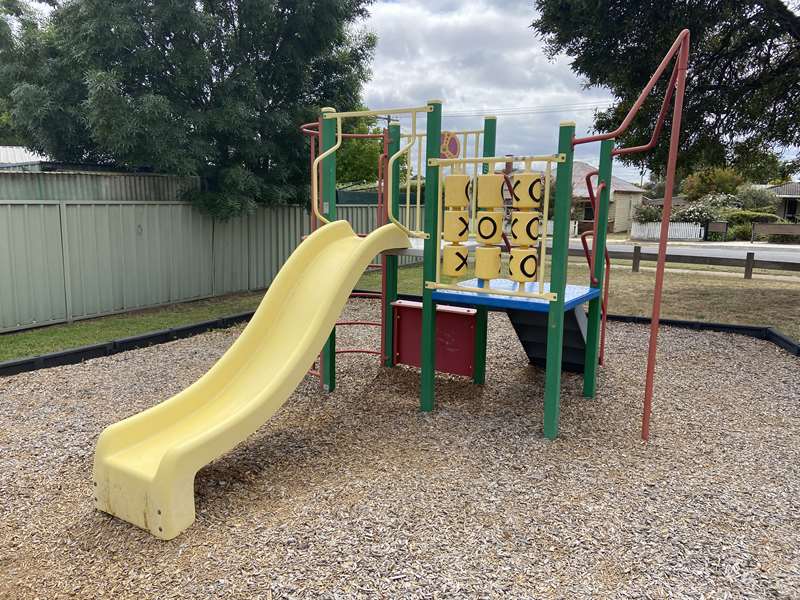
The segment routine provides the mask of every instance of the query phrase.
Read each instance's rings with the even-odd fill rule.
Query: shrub
[[[768,242],[776,244],[800,244],[800,236],[780,235],[773,235],[775,234],[767,236]]]
[[[657,222],[661,221],[662,215],[662,211],[661,207],[642,204],[636,207],[634,211],[633,220],[638,223]]]
[[[742,209],[750,211],[756,211],[766,213],[775,213],[779,204],[779,198],[770,190],[763,188],[759,188],[748,184],[737,187],[736,196]]]
[[[734,194],[737,188],[744,183],[744,178],[731,168],[709,168],[698,171],[687,177],[682,184],[682,191],[686,196],[689,201],[694,201],[699,199],[707,194],[714,192],[720,192],[728,194]]]
[[[741,202],[735,195],[719,192],[713,192],[705,195],[698,201],[709,207],[717,209],[732,208],[741,208]]]
[[[728,240],[750,240],[752,232],[752,224],[748,222],[739,223],[729,228],[728,233]]]
[[[743,224],[749,224],[753,222],[774,223],[780,220],[777,215],[770,213],[742,210],[733,210],[722,213],[725,219],[733,226]]]
[[[687,205],[677,210],[671,215],[670,220],[674,222],[682,222],[699,223],[703,225],[718,218],[719,210],[702,202],[695,202]]]

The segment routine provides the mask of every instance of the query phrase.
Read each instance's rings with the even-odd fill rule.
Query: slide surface
[[[319,354],[358,279],[375,256],[385,250],[409,247],[409,239],[400,229],[390,223],[359,239],[346,221],[335,221],[317,230],[298,246],[279,272],[246,328],[219,361],[195,383],[170,399],[106,428],[99,437],[95,454],[93,478],[97,508],[147,530],[161,539],[172,539],[195,521],[194,478],[199,469],[232,449],[272,416],[295,390]]]

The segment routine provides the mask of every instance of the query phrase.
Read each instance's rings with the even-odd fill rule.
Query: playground
[[[643,325],[609,324],[607,363],[599,374],[599,398],[591,402],[582,397],[582,377],[568,373],[563,377],[561,434],[554,443],[541,436],[542,402],[535,397],[543,382],[542,371],[530,365],[504,314],[490,314],[486,386],[478,387],[463,378],[445,376],[438,381],[438,410],[430,414],[417,411],[419,378],[414,368],[381,369],[371,356],[355,356],[340,360],[337,391],[322,396],[316,379],[308,376],[279,413],[231,453],[200,471],[196,479],[197,523],[167,545],[140,528],[94,510],[90,477],[95,439],[107,424],[162,402],[165,395],[178,392],[206,371],[242,332],[240,327],[68,366],[17,375],[0,381],[2,441],[0,555],[4,574],[0,597],[238,597],[245,598],[339,596],[452,597],[502,595],[547,597],[637,595],[645,588],[652,597],[700,596],[795,596],[798,588],[796,551],[800,536],[793,524],[800,504],[799,400],[796,378],[797,359],[769,343],[741,336],[663,328],[652,438],[646,447],[639,440],[639,416],[648,331]],[[376,303],[351,299],[342,318],[356,320],[377,318]],[[380,334],[371,328],[341,332],[341,345],[378,343]]]
[[[502,154],[495,116],[485,115],[481,129],[445,130],[440,99],[413,106],[344,112],[322,107],[317,121],[298,126],[309,141],[310,198],[309,233],[283,263],[247,324],[64,366],[18,374],[0,380],[1,508],[6,517],[0,530],[0,597],[165,597],[434,597],[675,595],[794,596],[798,589],[796,516],[799,480],[797,358],[767,340],[660,326],[668,218],[673,194],[690,35],[681,32],[617,130],[581,137],[572,121],[558,124],[556,148],[545,154]],[[575,147],[599,142],[599,168],[584,177],[596,224],[608,222],[614,157],[653,150],[671,111],[665,195],[649,324],[609,321],[611,270],[604,226],[580,234],[586,269],[578,279],[568,262]],[[370,226],[360,228],[337,214],[336,151],[356,137],[379,143],[377,206]],[[651,141],[640,147],[617,142],[662,77],[669,73]],[[418,258],[418,298],[400,296],[400,263]],[[380,132],[347,133],[347,119],[394,116]],[[401,159],[417,167],[401,182]],[[367,273],[375,286],[359,290]]]

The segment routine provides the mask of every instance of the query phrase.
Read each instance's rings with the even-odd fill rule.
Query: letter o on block
[[[541,218],[541,213],[533,211],[514,211],[512,214],[511,227],[512,240],[518,245],[523,246],[532,246],[539,242]]]
[[[476,218],[476,235],[479,242],[486,245],[493,245],[501,243],[503,231],[502,227],[504,214],[502,211],[478,211]]]
[[[520,173],[514,176],[513,188],[514,192],[513,203],[514,208],[523,209],[540,209],[544,196],[544,178],[541,173]]]
[[[476,250],[475,273],[476,277],[486,280],[497,278],[500,276],[501,264],[501,251],[499,247],[493,246],[491,247],[478,247]]]
[[[444,212],[444,232],[443,236],[446,241],[455,242],[462,242],[467,240],[469,235],[469,216],[467,211],[448,210]]]
[[[468,269],[468,265],[469,247],[460,245],[448,245],[443,248],[443,264],[442,271],[444,275],[453,277],[466,276]]]
[[[539,261],[537,249],[531,248],[513,248],[510,253],[509,266],[509,275],[512,280],[519,282],[530,282],[535,281],[538,274]]]
[[[447,208],[466,208],[469,203],[469,192],[470,176],[466,175],[449,175],[445,177],[444,186],[444,206]]]
[[[485,209],[500,208],[503,206],[503,196],[504,176],[496,174],[477,175],[477,204],[478,208],[487,208]]]

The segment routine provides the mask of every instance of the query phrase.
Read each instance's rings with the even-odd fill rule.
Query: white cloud
[[[546,106],[562,106],[561,110],[538,114],[498,116],[498,153],[547,153],[556,151],[558,123],[563,120],[576,121],[578,135],[592,131],[593,115],[591,110],[575,110],[575,105],[606,105],[612,96],[604,89],[586,89],[569,67],[569,59],[561,55],[551,62],[547,57],[541,41],[529,26],[535,15],[530,1],[481,0],[470,2],[450,0],[411,1],[398,2],[379,1],[373,4],[365,27],[379,35],[372,80],[364,88],[365,101],[370,108],[416,105],[435,98],[444,100],[445,129],[480,128],[481,117],[447,117],[448,111],[479,111],[488,114],[510,108]],[[578,147],[576,159],[596,164],[599,148],[597,144]],[[639,180],[638,170],[615,162],[615,174],[635,182]]]

